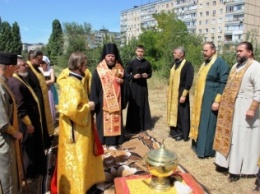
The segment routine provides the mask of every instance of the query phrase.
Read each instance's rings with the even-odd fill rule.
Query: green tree
[[[46,50],[49,56],[52,57],[59,56],[63,54],[64,39],[62,27],[59,21],[60,20],[55,19],[52,23],[52,32],[49,39],[48,43],[46,47]]]
[[[144,32],[138,37],[138,42],[144,45],[146,49],[146,58],[153,64],[153,69],[161,72],[162,76],[167,77],[170,69],[173,62],[173,58],[172,53],[174,48],[181,46],[185,47],[186,53],[186,57],[195,67],[201,64],[202,58],[201,52],[202,46],[202,37],[189,33],[187,30],[186,24],[182,21],[178,19],[174,13],[167,13],[163,12],[163,13],[153,15],[157,23],[157,27],[155,28],[143,29]]]
[[[1,51],[10,52],[12,47],[12,38],[13,40],[12,33],[12,29],[9,23],[5,21],[1,23],[0,36],[0,49]]]
[[[125,42],[123,46],[119,48],[120,54],[121,59],[123,64],[122,65],[126,66],[129,62],[135,55],[135,51],[136,47],[138,44],[138,40],[136,38],[132,38],[127,44]]]
[[[85,23],[82,25],[75,22],[71,22],[73,23],[64,23],[65,44],[65,50],[66,58],[69,58],[70,54],[75,51],[79,51],[84,52],[87,50],[88,46],[87,37],[91,32],[91,25],[87,23]]]
[[[20,28],[17,22],[14,22],[12,26],[12,37],[13,37],[12,39],[10,52],[12,53],[21,54],[22,52],[23,45],[22,44],[20,32]]]

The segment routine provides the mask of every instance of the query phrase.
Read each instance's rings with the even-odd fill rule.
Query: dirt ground
[[[255,187],[255,178],[250,178],[242,177],[239,181],[232,183],[228,182],[228,175],[216,172],[215,169],[214,158],[203,159],[199,159],[196,155],[191,148],[191,140],[187,142],[181,141],[176,141],[169,136],[169,128],[166,122],[166,87],[154,87],[149,89],[149,95],[150,107],[152,116],[154,123],[154,129],[148,130],[148,134],[154,137],[159,141],[165,140],[165,144],[166,148],[176,153],[177,154],[179,163],[183,166],[200,182],[208,189],[211,194],[246,194],[253,193],[255,194],[260,192],[251,192]],[[191,105],[192,103],[192,97],[191,99]]]

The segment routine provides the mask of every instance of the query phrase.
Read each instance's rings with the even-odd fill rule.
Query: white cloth
[[[229,173],[236,174],[243,174],[248,175],[257,173],[259,168],[257,165],[258,160],[260,151],[260,136],[259,109],[256,110],[254,118],[250,119],[251,120],[246,119],[246,113],[249,109],[252,102],[252,100],[260,101],[260,63],[254,61],[251,65],[246,71],[242,79],[241,85],[235,102],[235,107],[233,119],[232,132],[232,140],[230,152],[227,158],[218,152],[216,154],[215,161],[217,165],[224,167],[229,168]],[[241,70],[246,66],[242,66],[237,69],[237,72]],[[236,64],[232,67],[235,68]]]

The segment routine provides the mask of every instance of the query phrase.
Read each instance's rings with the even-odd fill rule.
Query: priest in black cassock
[[[39,103],[41,111],[42,124],[43,132],[42,130],[44,144],[44,148],[47,149],[51,146],[51,137],[54,133],[54,127],[49,102],[47,85],[44,77],[38,67],[42,62],[43,55],[42,51],[38,50],[32,50],[34,51],[29,51],[28,55],[28,59],[27,63],[28,67],[28,82],[31,87],[34,91],[39,101]]]
[[[191,63],[185,59],[185,51],[183,47],[179,47],[174,50],[173,55],[174,59],[174,63],[170,71],[169,84],[167,92],[167,122],[170,127],[170,135],[177,141],[184,139],[184,141],[189,141],[190,123],[190,110],[189,91],[192,85],[194,74],[194,69]]]
[[[122,111],[125,107],[125,103],[124,88],[127,83],[124,79],[124,69],[121,62],[120,56],[116,44],[109,43],[104,45],[103,50],[100,61],[95,70],[93,74],[91,88],[90,96],[90,100],[95,102],[96,125],[99,137],[103,145],[118,145],[122,144],[124,139]]]
[[[130,81],[130,89],[131,93],[128,106],[126,125],[126,130],[130,133],[138,133],[145,130],[152,128],[151,116],[148,98],[148,94],[147,79],[151,78],[152,74],[152,67],[149,61],[144,58],[144,49],[143,45],[138,45],[135,52],[137,57],[129,63],[127,67],[127,74]]]

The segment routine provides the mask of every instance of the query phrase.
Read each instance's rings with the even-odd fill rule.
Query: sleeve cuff
[[[31,121],[28,115],[26,115],[26,116],[22,118],[23,123],[26,125],[32,125]]]
[[[12,135],[16,133],[16,130],[10,125],[9,125],[6,131],[8,134]]]
[[[184,89],[182,93],[182,96],[185,97],[188,95],[189,91],[185,89]]]
[[[221,96],[221,94],[217,94],[215,98],[214,102],[219,103],[221,99],[222,94]]]

